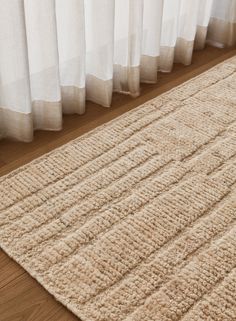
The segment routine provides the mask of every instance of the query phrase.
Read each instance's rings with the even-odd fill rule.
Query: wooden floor
[[[77,137],[103,123],[108,121],[156,96],[193,77],[222,61],[236,54],[236,49],[219,49],[208,46],[205,50],[194,52],[192,65],[186,67],[179,64],[175,65],[172,73],[165,74],[161,73],[158,74],[158,83],[154,85],[142,85],[140,97],[133,99],[128,96],[117,94],[114,95],[113,103],[111,108],[103,108],[90,102],[87,103],[87,111],[83,116],[73,115],[64,117],[64,127],[62,131],[58,132],[49,132],[39,131],[35,132],[35,140],[31,143],[22,143],[5,140],[0,141],[0,175],[3,175],[39,156]],[[7,256],[4,252],[0,250],[0,321],[68,321],[79,320],[59,303],[49,294],[16,263]]]

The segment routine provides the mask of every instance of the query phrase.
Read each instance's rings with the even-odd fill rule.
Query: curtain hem
[[[236,22],[231,22],[225,21],[214,17],[212,18],[211,18],[209,23],[207,35],[207,43],[211,44],[218,47],[228,47],[232,46],[236,44]]]
[[[62,108],[63,114],[83,114],[85,111],[85,88],[81,88],[74,86],[62,86],[61,88],[62,102]]]
[[[25,113],[18,112],[0,107],[0,126],[1,130],[0,137],[3,138],[10,138],[21,141],[25,142],[29,142],[33,140],[33,120],[32,113],[25,114]]]

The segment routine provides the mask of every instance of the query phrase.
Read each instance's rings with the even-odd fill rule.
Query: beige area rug
[[[194,321],[221,321],[236,320],[236,75],[236,56],[199,76],[83,136],[7,175],[0,179],[0,243],[3,249],[21,265],[51,293],[81,319],[87,321],[167,321],[171,320]]]

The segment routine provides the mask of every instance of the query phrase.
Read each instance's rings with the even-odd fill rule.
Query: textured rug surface
[[[171,321],[175,320],[190,321],[221,321],[236,320],[236,98],[236,56],[193,79],[81,137],[22,167],[0,179],[0,246],[20,264],[52,294],[84,321]]]

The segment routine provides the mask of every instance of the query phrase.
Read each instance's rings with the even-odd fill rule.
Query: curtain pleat
[[[102,0],[98,1],[90,0],[84,0],[85,8],[85,28],[86,50],[86,99],[87,99],[106,107],[110,107],[112,96],[113,59],[114,43],[114,12],[115,0]]]
[[[57,28],[55,2],[54,0],[40,1],[25,0],[24,3],[28,56],[32,105],[32,109],[34,128],[38,129],[53,130],[60,130],[62,127],[62,116],[61,93],[60,86],[59,63],[57,33]]]
[[[164,4],[164,0],[144,0],[143,17],[142,42],[142,52],[140,64],[140,74],[141,82],[150,83],[155,83],[157,80],[157,71],[159,67],[160,55],[160,47],[162,24],[163,8]]]
[[[85,81],[86,77],[85,68],[86,70],[85,61],[86,48],[85,43],[85,21],[84,0],[56,0],[56,13],[57,33],[59,60],[60,83],[61,89],[62,103],[63,113],[67,114],[72,113],[83,114],[85,110]]]
[[[212,12],[208,28],[207,41],[210,44],[219,47],[232,46],[236,44],[236,0],[213,0]]]
[[[206,41],[207,33],[208,26],[211,14],[212,8],[213,0],[200,0],[199,3],[196,32],[194,40],[194,49],[198,50],[203,49],[204,49]]]
[[[131,94],[133,97],[137,97],[139,94],[140,72],[140,68],[139,68],[141,56],[142,36],[143,2],[143,0],[115,0],[115,29],[114,62],[113,85],[114,91]]]
[[[31,96],[28,59],[27,43],[25,19],[24,6],[24,1],[14,0],[1,0],[0,3],[1,7],[0,14],[0,126],[0,136],[12,137],[24,141],[30,141],[33,137],[33,126],[31,100]]]
[[[110,107],[113,91],[123,93],[136,97],[140,92],[140,82],[153,83],[157,82],[157,71],[170,72],[175,61],[187,65],[191,63],[193,49],[203,49],[206,43],[221,47],[236,45],[236,0],[78,0],[0,0],[0,137],[9,137],[23,141],[32,141],[34,129],[58,130],[62,129],[62,113],[74,113],[81,114],[85,113],[86,99],[106,107]]]

